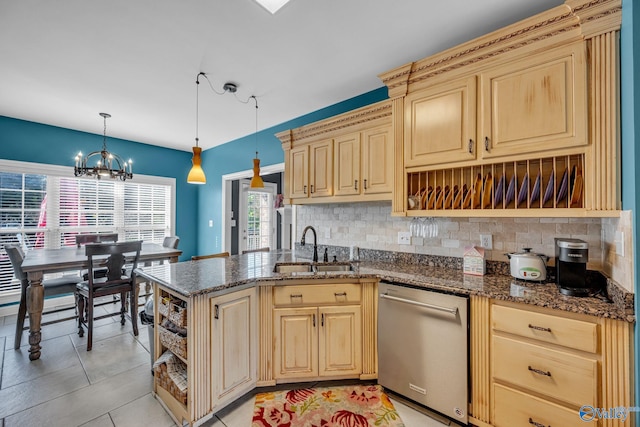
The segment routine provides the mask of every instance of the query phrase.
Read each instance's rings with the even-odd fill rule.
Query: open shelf
[[[584,209],[584,203],[584,154],[570,155],[452,168],[407,173],[407,215],[417,215],[437,211],[500,211],[543,209]]]

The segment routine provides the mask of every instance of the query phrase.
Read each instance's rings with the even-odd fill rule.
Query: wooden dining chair
[[[262,248],[247,250],[243,250],[242,253],[243,254],[258,252],[269,252],[270,250],[270,248],[268,247],[264,247]]]
[[[228,257],[230,256],[229,252],[222,252],[220,253],[206,255],[194,256],[190,257],[192,261],[214,258]]]
[[[118,233],[102,233],[90,234],[79,234],[75,235],[75,239],[77,247],[80,248],[88,244],[94,243],[115,242],[118,240]],[[104,277],[107,269],[99,267],[94,270],[94,277]],[[88,280],[88,270],[82,270],[80,273],[83,279],[84,280]],[[114,297],[114,303],[116,300]]]
[[[26,303],[26,296],[28,284],[27,274],[22,270],[22,263],[24,259],[24,253],[19,244],[6,244],[4,248],[8,256],[13,267],[15,277],[21,282],[21,291],[17,319],[14,346],[16,350],[20,348],[27,308]],[[83,279],[77,275],[66,275],[59,278],[51,279],[46,279],[42,281],[45,297],[62,295],[67,294],[74,294],[77,285]]]
[[[127,306],[127,293],[132,296],[136,295],[136,282],[135,271],[139,260],[142,241],[129,241],[129,242],[89,244],[84,247],[88,259],[89,271],[93,271],[96,265],[104,265],[107,270],[106,277],[96,278],[89,274],[88,279],[76,285],[76,291],[78,306],[78,333],[81,338],[84,334],[83,325],[87,327],[88,332],[87,343],[87,351],[92,350],[93,320],[94,299],[109,295],[120,295],[121,307],[120,313],[122,326],[124,325]],[[137,304],[128,304],[131,308],[131,319],[134,335],[138,336],[137,315]],[[124,254],[135,253],[133,259],[126,259]],[[122,274],[126,262],[128,274]]]

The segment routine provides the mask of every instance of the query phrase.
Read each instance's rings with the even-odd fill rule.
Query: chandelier
[[[86,176],[90,177],[94,176],[98,179],[105,178],[118,178],[123,181],[133,178],[132,169],[132,160],[125,161],[118,155],[107,151],[106,140],[106,119],[112,116],[107,113],[98,113],[103,118],[104,122],[103,144],[102,150],[92,152],[83,158],[81,151],[76,155],[74,173],[75,177],[82,176]]]

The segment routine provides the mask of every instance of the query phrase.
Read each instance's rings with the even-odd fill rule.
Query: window
[[[0,296],[18,295],[19,283],[13,276],[13,269],[4,248],[6,243],[19,243],[25,251],[40,248],[56,248],[75,245],[75,235],[79,233],[118,232],[120,240],[142,240],[161,244],[166,235],[174,234],[175,179],[137,175],[130,181],[99,180],[73,177],[70,168],[0,160]]]

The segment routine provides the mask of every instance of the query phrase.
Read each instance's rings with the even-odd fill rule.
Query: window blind
[[[75,245],[75,234],[82,233],[117,232],[120,240],[143,240],[147,242],[162,243],[164,236],[173,234],[175,203],[175,180],[170,178],[152,177],[137,175],[133,181],[119,181],[73,178],[71,168],[54,167],[29,163],[0,160],[0,296],[5,303],[9,295],[19,296],[19,282],[14,278],[12,266],[4,249],[6,243],[19,243],[25,251],[41,248],[56,248]],[[29,172],[44,169],[48,173],[38,174]]]

